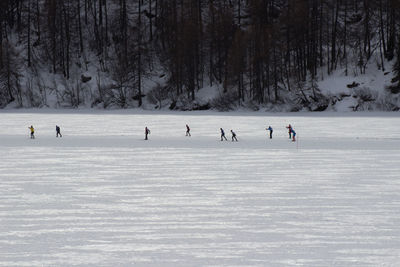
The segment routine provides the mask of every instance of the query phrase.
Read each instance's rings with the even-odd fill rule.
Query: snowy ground
[[[168,114],[119,112],[77,114],[73,112],[51,114],[7,111],[0,114],[0,266],[283,266],[398,266],[400,259],[400,122],[398,114],[282,114],[272,115],[236,113],[172,113]],[[219,127],[224,128],[230,138],[229,130],[234,129],[238,135],[239,143],[219,142]],[[300,142],[292,143],[288,139],[285,127],[289,122],[295,126]],[[273,141],[268,139],[265,128],[268,124],[275,128]],[[31,123],[36,129],[36,140],[29,140],[28,134]],[[143,140],[144,125],[152,130],[149,142]],[[60,125],[64,138],[55,138],[55,124]],[[192,138],[185,137],[185,123],[192,127]]]

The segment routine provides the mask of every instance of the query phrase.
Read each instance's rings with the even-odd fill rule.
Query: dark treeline
[[[221,90],[220,98],[213,101],[215,105],[228,109],[231,104],[240,105],[251,102],[256,105],[285,103],[288,95],[295,95],[303,105],[323,100],[316,82],[338,69],[344,70],[345,75],[356,75],[365,73],[367,66],[372,60],[382,72],[394,72],[392,93],[399,93],[400,62],[396,62],[400,54],[400,0],[152,0],[1,0],[0,5],[0,107],[14,102],[21,106],[46,106],[51,95],[61,105],[76,107],[90,99],[91,104],[113,105],[121,107],[141,106],[145,98],[158,103],[160,108],[164,99],[170,99],[174,105],[180,98],[189,103],[195,102],[197,91],[203,87],[217,85]],[[145,81],[155,74],[165,78],[165,82],[151,88],[145,88]],[[48,78],[55,74],[62,78],[62,87],[59,78],[49,85]],[[87,78],[83,73],[88,73],[94,67],[97,74]],[[89,79],[95,86],[87,87]]]

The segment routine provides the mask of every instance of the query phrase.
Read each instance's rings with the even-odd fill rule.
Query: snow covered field
[[[80,114],[73,112],[35,113],[7,111],[0,114],[0,266],[287,266],[400,266],[400,120],[398,113],[348,114],[283,114],[241,113],[225,114],[208,112],[198,113],[94,112]],[[224,127],[229,140],[231,128],[238,134],[239,143],[219,142],[219,127]],[[290,143],[285,127],[290,122],[298,133],[299,143]],[[268,140],[265,128],[268,124],[274,127],[274,139]],[[32,124],[36,129],[36,140],[30,140],[28,127]],[[55,124],[61,125],[63,138],[55,138]],[[151,129],[150,141],[143,141],[145,125]],[[192,138],[185,137],[185,123],[192,127]]]

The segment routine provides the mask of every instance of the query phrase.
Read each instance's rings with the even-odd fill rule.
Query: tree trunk
[[[28,45],[27,49],[28,63],[28,67],[31,67],[31,8],[30,10],[31,5],[31,1],[29,0],[28,1],[28,17],[27,32],[28,30],[27,37],[28,40],[27,47]]]

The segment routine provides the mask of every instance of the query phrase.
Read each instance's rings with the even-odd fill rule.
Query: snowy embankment
[[[397,114],[282,114],[265,116],[258,113],[215,114],[210,112],[162,114],[130,111],[77,114],[56,111],[56,114],[11,112],[0,113],[0,266],[111,266],[147,265],[164,266],[251,265],[256,266],[394,266],[400,262],[400,122]],[[233,129],[238,135],[239,143],[219,142],[219,127],[224,128],[230,138],[229,130]],[[299,143],[289,141],[285,127],[290,122],[298,133]],[[28,127],[32,124],[36,129],[36,140],[28,139]],[[264,128],[270,124],[274,128],[274,138],[270,141]],[[150,141],[143,141],[144,126],[151,128]],[[63,138],[55,138],[55,124],[61,125]],[[185,137],[185,123],[192,127],[192,138]]]
[[[370,62],[367,66],[365,74],[353,74],[357,70],[352,70],[349,75],[344,75],[345,71],[342,69],[336,71],[317,82],[317,86],[321,92],[328,100],[326,108],[331,111],[369,111],[373,110],[390,111],[398,111],[400,106],[400,97],[398,93],[391,93],[390,87],[392,86],[393,72],[389,71],[383,71],[377,67],[374,63]],[[390,66],[389,69],[393,68],[389,62],[386,62],[386,66]]]

